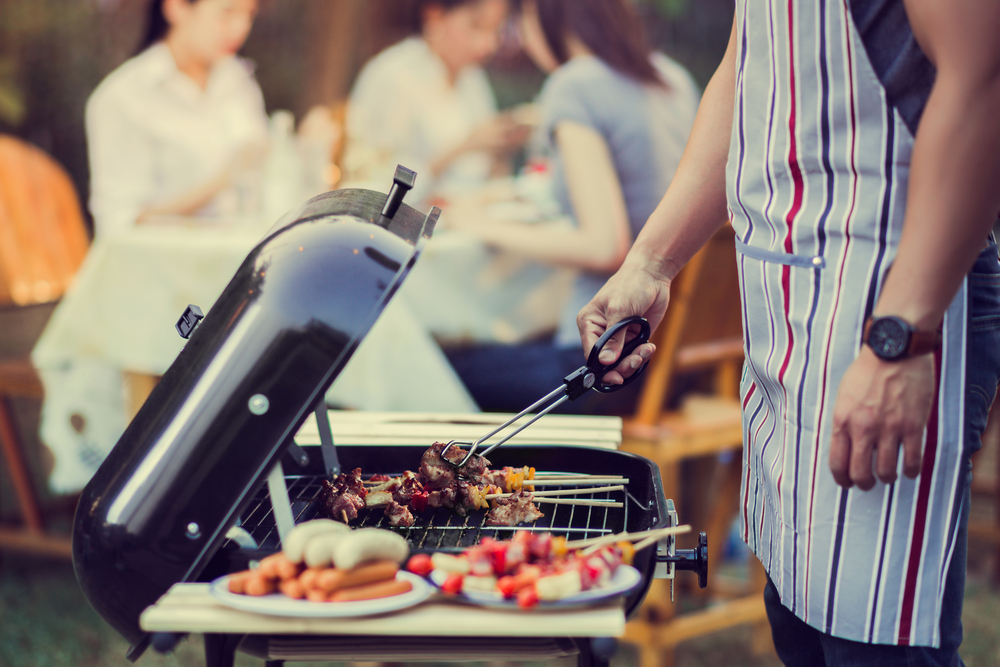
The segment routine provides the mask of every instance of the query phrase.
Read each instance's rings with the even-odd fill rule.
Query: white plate
[[[607,586],[591,589],[569,597],[554,601],[540,601],[534,609],[561,609],[591,605],[628,592],[637,586],[643,580],[640,572],[633,567],[626,565],[619,565]],[[517,608],[516,598],[503,598],[499,592],[470,591],[459,594],[455,597],[477,605],[505,608]],[[430,577],[434,584],[440,587],[448,577],[448,573],[438,570],[432,570]]]
[[[252,596],[231,593],[228,588],[228,575],[218,578],[210,584],[210,594],[222,604],[237,609],[278,616],[311,617],[345,617],[364,616],[400,610],[413,606],[427,599],[434,590],[423,578],[402,570],[397,573],[397,579],[404,579],[412,583],[412,589],[406,593],[379,599],[347,602],[314,602],[290,598],[280,593],[274,593],[264,596]]]

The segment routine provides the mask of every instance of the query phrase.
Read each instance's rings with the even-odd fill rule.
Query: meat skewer
[[[391,526],[408,527],[415,523],[413,512],[446,507],[462,517],[477,509],[490,509],[490,503],[485,496],[518,491],[534,474],[534,469],[527,467],[516,469],[508,467],[497,470],[488,469],[489,461],[480,456],[472,459],[465,465],[456,466],[456,462],[464,458],[467,452],[455,446],[446,452],[447,446],[439,441],[426,450],[421,457],[418,472],[407,471],[397,477],[376,476],[370,481],[376,483],[367,485],[360,479],[361,469],[340,475],[332,481],[325,481],[318,499],[328,516],[347,521],[358,517],[359,509],[381,507]],[[493,498],[494,507],[488,519],[495,525],[509,525],[536,520],[544,515],[532,502],[531,493],[524,493],[516,499]]]

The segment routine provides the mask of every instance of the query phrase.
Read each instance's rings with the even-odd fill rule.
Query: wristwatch
[[[941,332],[937,330],[931,331],[918,330],[903,319],[896,316],[888,316],[876,317],[868,317],[864,327],[863,340],[879,358],[888,361],[896,361],[933,352],[941,344]]]

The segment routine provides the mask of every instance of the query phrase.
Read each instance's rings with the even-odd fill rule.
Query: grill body
[[[316,197],[282,218],[249,255],[81,495],[73,527],[73,561],[84,594],[102,617],[134,645],[143,641],[138,616],[174,583],[197,580],[246,506],[309,413],[325,393],[413,265],[436,220],[402,204],[391,221],[379,217],[387,195],[365,190],[341,190]]]

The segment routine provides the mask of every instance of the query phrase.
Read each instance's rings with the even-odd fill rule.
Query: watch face
[[[884,359],[897,359],[905,355],[909,342],[909,331],[907,326],[897,318],[891,317],[877,318],[872,322],[867,343],[876,355]]]

